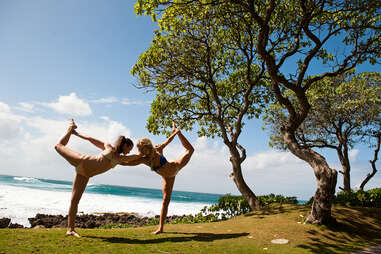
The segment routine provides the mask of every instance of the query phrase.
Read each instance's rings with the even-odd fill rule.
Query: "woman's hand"
[[[176,126],[174,122],[172,122],[172,133],[178,134],[177,133],[181,131],[176,127]]]

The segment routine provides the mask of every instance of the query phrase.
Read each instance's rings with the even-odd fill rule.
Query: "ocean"
[[[0,175],[0,218],[10,218],[12,223],[17,223],[28,227],[30,226],[28,218],[33,217],[38,213],[55,215],[59,214],[66,215],[69,207],[71,195],[72,183],[68,181],[52,180],[21,176]],[[162,191],[157,189],[151,189],[121,186],[88,184],[79,204],[78,212],[86,214],[99,213],[135,212],[142,216],[152,217],[160,214],[162,199]],[[191,192],[173,191],[170,205],[169,206],[168,215],[196,214],[205,206],[209,206],[216,203],[221,195]]]

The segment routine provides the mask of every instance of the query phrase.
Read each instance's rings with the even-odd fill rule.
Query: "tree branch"
[[[362,191],[364,187],[367,182],[375,175],[377,171],[376,166],[376,162],[378,159],[378,154],[380,149],[381,137],[381,133],[378,133],[377,137],[377,144],[376,148],[374,152],[374,156],[373,160],[369,161],[371,163],[372,169],[372,171],[369,175],[368,173],[366,177],[363,181],[360,186],[360,188]]]

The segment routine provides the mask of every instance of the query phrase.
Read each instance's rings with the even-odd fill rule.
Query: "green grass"
[[[313,253],[347,253],[362,248],[381,244],[381,208],[355,208],[333,207],[333,216],[338,219],[338,224],[328,227],[300,223],[310,209],[299,205],[273,205],[258,211],[240,216],[230,220],[220,222],[197,224],[170,224],[166,225],[164,234],[154,236],[150,234],[157,226],[151,226],[136,228],[104,229],[77,229],[83,238],[64,237],[66,229],[0,229],[0,253],[155,253],[238,253],[280,253],[284,254]],[[275,238],[285,238],[289,240],[289,244],[283,245],[276,245],[269,242]]]

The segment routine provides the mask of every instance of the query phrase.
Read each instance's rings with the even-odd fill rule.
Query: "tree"
[[[364,73],[355,75],[352,71],[339,76],[322,80],[312,85],[307,94],[311,109],[307,117],[296,131],[295,136],[296,140],[304,147],[313,148],[327,148],[335,150],[342,165],[343,183],[343,190],[347,192],[351,191],[350,180],[350,172],[351,166],[349,156],[349,151],[355,144],[368,141],[367,136],[380,130],[378,122],[381,111],[381,75],[378,73]],[[267,118],[267,122],[275,135],[271,139],[272,145],[282,149],[286,146],[279,130],[281,125],[286,121],[284,110],[279,104],[269,108]],[[295,105],[295,98],[291,98],[292,103]]]
[[[263,107],[267,102],[265,82],[265,71],[264,66],[258,65],[253,40],[255,32],[252,28],[252,22],[239,15],[220,18],[224,8],[217,8],[195,4],[191,6],[175,6],[164,10],[158,22],[161,29],[155,32],[155,36],[148,50],[140,56],[138,61],[132,69],[132,74],[138,76],[141,88],[155,89],[157,93],[155,100],[151,103],[151,115],[148,120],[147,128],[155,134],[162,132],[166,134],[166,128],[173,120],[183,129],[189,130],[197,126],[199,136],[220,137],[228,148],[231,156],[230,160],[232,167],[232,179],[253,210],[260,207],[260,202],[243,178],[241,165],[246,157],[246,150],[239,142],[239,137],[243,129],[245,121],[254,117],[258,117]]]
[[[328,77],[334,77],[342,74],[365,61],[375,64],[381,55],[380,3],[376,0],[360,1],[340,0],[235,0],[178,0],[174,1],[156,0],[138,0],[136,7],[137,13],[144,13],[155,17],[162,7],[166,8],[192,6],[196,3],[203,6],[222,6],[231,5],[220,18],[238,15],[242,15],[248,22],[252,22],[256,33],[256,51],[264,62],[271,80],[271,89],[278,102],[287,109],[287,120],[280,129],[283,138],[289,151],[309,164],[313,169],[317,183],[317,189],[315,193],[311,211],[307,217],[307,222],[322,224],[327,224],[332,220],[331,209],[337,181],[337,170],[331,169],[323,156],[310,148],[302,146],[297,140],[295,136],[296,131],[308,116],[311,107],[306,94],[313,84]],[[288,93],[292,93],[296,100],[296,105],[289,100]],[[333,39],[341,42],[340,48],[331,43]],[[181,12],[172,14],[181,16]]]

